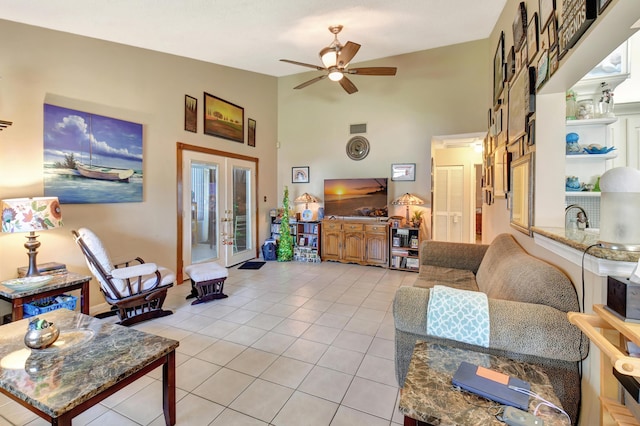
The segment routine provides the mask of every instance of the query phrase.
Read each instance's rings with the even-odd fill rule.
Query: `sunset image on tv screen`
[[[326,179],[324,182],[324,201],[325,215],[330,216],[385,217],[388,215],[387,201],[387,178],[361,178],[357,179]]]

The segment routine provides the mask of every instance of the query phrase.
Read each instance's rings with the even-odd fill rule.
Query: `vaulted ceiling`
[[[148,49],[274,76],[283,76],[310,70],[278,61],[283,58],[319,65],[318,51],[332,42],[334,36],[327,30],[330,25],[342,24],[344,28],[339,36],[340,42],[352,41],[362,45],[353,63],[481,39],[488,38],[507,0],[240,0],[232,1],[208,0],[0,0],[1,18],[8,20]]]

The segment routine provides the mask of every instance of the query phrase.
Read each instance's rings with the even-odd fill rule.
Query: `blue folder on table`
[[[468,391],[505,405],[513,406],[522,410],[528,411],[529,395],[515,390],[509,387],[515,387],[527,390],[530,390],[530,384],[519,379],[463,361],[453,377],[452,384]]]

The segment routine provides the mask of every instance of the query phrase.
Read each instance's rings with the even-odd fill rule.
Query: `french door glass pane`
[[[233,252],[234,254],[245,251],[251,248],[251,240],[250,231],[251,227],[247,225],[248,218],[247,214],[250,210],[250,198],[251,170],[247,168],[233,166],[233,209],[234,231],[234,237]]]
[[[218,258],[218,244],[217,205],[218,169],[215,164],[198,163],[193,162],[191,166],[191,184],[192,192],[191,197],[192,201],[191,214],[192,221],[191,229],[192,262],[196,263]]]

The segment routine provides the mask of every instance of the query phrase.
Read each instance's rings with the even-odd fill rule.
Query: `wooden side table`
[[[0,281],[0,298],[12,303],[12,321],[16,321],[23,318],[23,305],[32,301],[48,297],[61,295],[66,292],[79,289],[81,293],[80,311],[88,316],[90,309],[89,286],[92,277],[72,272],[67,272],[60,274],[52,274],[52,280],[40,287],[29,290],[17,291],[4,286]]]
[[[530,383],[532,391],[559,407],[560,403],[547,376],[538,365],[514,360],[503,357],[421,341],[418,341],[413,353],[399,403],[399,410],[405,417],[404,426],[429,425],[505,425],[495,418],[496,411],[490,408],[495,404],[477,395],[464,391],[455,389],[452,385],[452,378],[462,360],[513,376]],[[570,425],[569,419],[561,413],[554,410],[544,409],[539,415],[544,421],[545,426]],[[529,410],[532,413],[538,401],[530,397]]]

